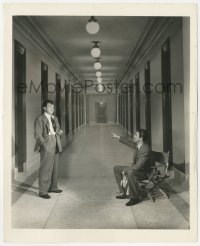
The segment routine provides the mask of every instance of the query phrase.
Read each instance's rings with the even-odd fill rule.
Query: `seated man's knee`
[[[134,176],[135,172],[135,170],[134,169],[131,169],[127,170],[127,175],[130,176]]]
[[[117,171],[119,166],[114,166],[113,169],[114,173],[115,172]]]

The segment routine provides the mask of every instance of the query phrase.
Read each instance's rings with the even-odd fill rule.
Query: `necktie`
[[[51,117],[52,126],[54,130],[55,133],[56,131],[56,125],[55,121],[53,117]]]
[[[136,162],[138,153],[138,147],[136,147],[136,152],[133,156],[133,164]]]

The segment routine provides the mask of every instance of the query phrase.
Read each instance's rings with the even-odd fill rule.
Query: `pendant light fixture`
[[[98,92],[103,92],[104,88],[105,87],[101,84],[98,84],[97,89],[98,87]],[[102,104],[102,103],[101,102],[101,104]]]
[[[101,100],[100,104],[102,105],[103,103],[102,98],[101,96]]]
[[[98,45],[99,41],[94,41],[93,44],[94,42],[94,46],[91,50],[91,53],[92,57],[97,58],[99,57],[101,53],[100,49]]]
[[[86,25],[86,29],[89,34],[94,34],[98,33],[99,29],[99,25],[96,18],[93,16],[92,15],[90,19],[89,19],[87,24]]]
[[[98,83],[102,83],[102,78],[100,77],[98,77],[97,80]]]
[[[102,74],[101,71],[98,70],[96,73],[97,78],[98,77],[101,77]]]
[[[101,64],[99,60],[101,59],[97,58],[95,64],[94,62],[94,66],[95,70],[100,70],[101,68]]]

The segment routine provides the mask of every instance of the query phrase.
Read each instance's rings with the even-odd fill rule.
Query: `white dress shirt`
[[[141,143],[137,145],[137,151],[138,149],[138,152],[141,147],[143,143]]]
[[[54,131],[51,119],[51,117],[54,118],[54,116],[52,115],[50,115],[46,113],[44,113],[47,118],[49,122],[49,135],[55,135],[55,131]]]

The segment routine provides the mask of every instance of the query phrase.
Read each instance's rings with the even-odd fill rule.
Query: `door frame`
[[[48,98],[48,68],[47,64],[45,64],[42,60],[41,63],[41,110],[42,114],[44,110],[43,109],[43,104]]]
[[[135,78],[135,87],[136,91],[135,89],[136,93],[136,132],[139,128],[140,130],[140,84],[139,77],[139,73],[140,72],[136,73]]]
[[[98,109],[97,108],[99,104],[100,106],[100,103],[99,102],[95,102],[95,122],[97,123],[101,123],[99,122],[97,122],[98,117],[97,113],[98,115]],[[101,122],[104,123],[107,123],[107,102],[105,102],[101,103],[105,105],[105,122]]]
[[[149,138],[149,142],[150,148],[152,144],[151,135],[151,99],[150,82],[150,61],[147,61],[144,68],[145,86],[145,126],[148,133]]]
[[[16,40],[14,40],[14,89],[15,87],[14,94],[15,108],[14,106],[15,113],[14,111],[15,117],[15,166],[18,170],[18,172],[23,172],[25,167],[27,156],[27,150],[26,129],[26,93],[25,93],[18,89],[22,88],[20,86],[20,84],[26,85],[26,49],[21,43]]]
[[[166,40],[161,47],[161,68],[162,84],[164,89],[162,95],[162,106],[163,126],[163,152],[165,152],[170,151],[169,161],[172,165],[173,161],[173,157],[172,138],[172,120],[171,99],[171,75],[170,46],[170,38],[167,38]]]

